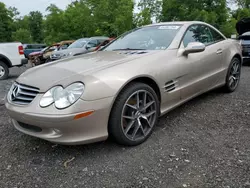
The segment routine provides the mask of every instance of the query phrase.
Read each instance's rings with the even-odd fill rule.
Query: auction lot
[[[242,78],[240,86],[233,94],[225,94],[218,90],[207,93],[191,101],[162,117],[153,134],[146,143],[136,147],[125,147],[117,145],[109,140],[105,142],[81,146],[60,146],[22,134],[13,128],[4,106],[0,104],[0,187],[7,188],[51,188],[64,187],[68,188],[79,187],[107,188],[112,187],[157,187],[171,188],[186,187],[205,187],[246,188],[250,187],[250,86],[250,66],[244,66],[242,70]],[[0,81],[0,100],[16,78],[25,68],[11,70],[10,80]]]

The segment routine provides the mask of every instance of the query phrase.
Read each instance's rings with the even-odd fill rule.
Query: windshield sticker
[[[156,47],[155,50],[165,50],[167,48],[164,46],[160,47]]]
[[[180,26],[175,26],[171,25],[173,26],[161,26],[157,29],[163,29],[161,30],[167,29],[165,30],[169,29],[172,30],[176,30],[180,28]]]

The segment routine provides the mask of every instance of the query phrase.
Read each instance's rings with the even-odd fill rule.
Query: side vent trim
[[[177,81],[172,80],[168,82],[167,82],[163,88],[165,91],[166,92],[170,92],[175,90],[177,86],[178,81],[176,80]]]

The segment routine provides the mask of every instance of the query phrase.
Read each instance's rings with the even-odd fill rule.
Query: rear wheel
[[[155,92],[152,88],[145,84],[141,83],[132,83],[123,90],[119,95],[116,100],[112,110],[109,122],[109,131],[110,135],[114,138],[117,143],[125,145],[132,146],[138,145],[144,142],[152,133],[153,129],[157,122],[159,115],[159,101],[157,96]]]
[[[53,61],[49,58],[45,60],[45,63],[48,63]]]
[[[8,67],[4,62],[0,61],[0,80],[3,80],[7,78],[9,74],[9,68]]]
[[[241,75],[241,67],[242,67],[240,59],[235,57],[236,58],[233,58],[230,64],[227,75],[226,79],[226,83],[224,87],[224,90],[227,92],[234,92],[237,88],[239,84]]]

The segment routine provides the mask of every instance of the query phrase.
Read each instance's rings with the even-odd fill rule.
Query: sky
[[[56,4],[59,8],[64,9],[65,9],[68,4],[71,3],[72,0],[0,0],[0,2],[6,3],[5,4],[8,8],[9,6],[16,7],[22,16],[25,15],[29,14],[30,11],[35,11],[37,10],[43,13],[43,15],[46,11],[46,8],[51,4]]]

